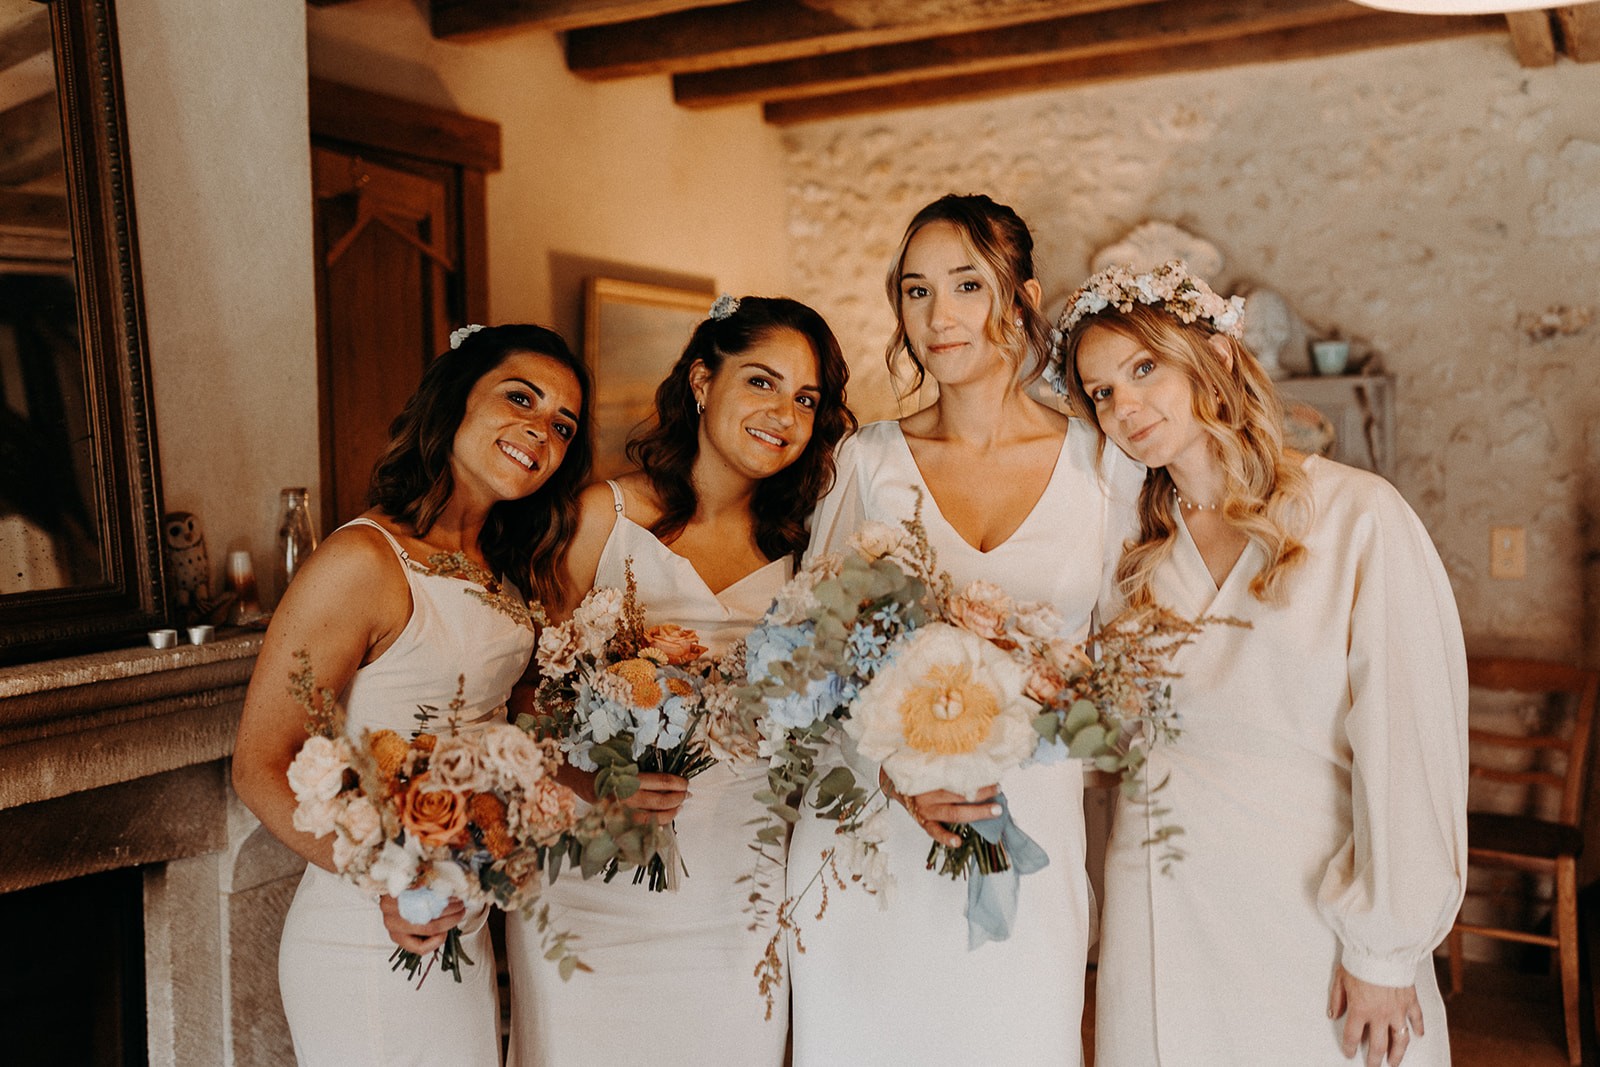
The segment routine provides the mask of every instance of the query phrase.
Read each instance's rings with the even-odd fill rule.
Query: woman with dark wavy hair
[[[317,686],[331,689],[345,707],[348,736],[384,729],[411,734],[419,704],[443,709],[461,694],[464,726],[501,717],[510,689],[526,669],[535,639],[528,595],[554,592],[577,514],[576,491],[590,467],[589,374],[557,334],[538,326],[465,327],[425,372],[419,388],[391,427],[391,440],[373,475],[370,510],[328,536],[286,590],[270,624],[247,693],[233,759],[234,788],[267,829],[309,862],[285,923],[279,958],[280,987],[300,1065],[496,1064],[500,1054],[493,954],[481,911],[469,916],[457,900],[429,924],[406,922],[391,895],[376,901],[334,873],[333,838],[299,830],[286,770],[307,736],[306,710],[290,695],[290,679],[306,654]],[[390,971],[389,956],[395,945],[425,956],[459,926],[469,965],[458,982],[438,975],[419,990]]]
[[[592,587],[621,587],[629,561],[648,625],[676,624],[712,655],[723,652],[759,621],[807,543],[806,519],[834,479],[833,448],[856,425],[844,401],[848,372],[835,337],[819,314],[792,299],[751,297],[719,299],[656,393],[656,418],[627,447],[637,470],[585,490],[566,572],[568,613]],[[522,1067],[630,1061],[646,1054],[653,1064],[781,1064],[785,1049],[787,995],[777,991],[778,1012],[769,1020],[751,977],[768,940],[745,911],[755,854],[749,849],[749,822],[766,810],[753,796],[764,785],[766,767],[752,747],[720,733],[714,723],[706,732],[720,761],[693,781],[666,774],[641,774],[641,789],[627,801],[641,818],[673,822],[688,875],[674,892],[649,893],[631,885],[563,878],[545,893],[553,924],[577,936],[583,960],[595,970],[566,985],[543,958],[539,935],[514,917],[508,924],[515,1010],[511,1062]],[[562,776],[585,800],[594,801],[593,775],[567,767]]]

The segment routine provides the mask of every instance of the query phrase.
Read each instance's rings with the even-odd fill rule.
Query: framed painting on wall
[[[584,355],[594,378],[595,476],[606,479],[628,468],[623,448],[631,431],[653,413],[654,392],[684,348],[697,325],[705,318],[716,296],[714,291],[691,290],[603,277],[591,277],[585,287]]]

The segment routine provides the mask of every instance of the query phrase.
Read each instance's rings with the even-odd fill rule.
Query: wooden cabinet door
[[[460,290],[452,168],[410,164],[404,169],[379,162],[367,155],[314,144],[313,163],[321,383],[322,513],[324,528],[329,530],[364,511],[371,470],[387,439],[389,424],[416,388],[428,360],[446,347],[452,324],[461,318],[452,308],[451,294]]]
[[[489,323],[487,303],[486,174],[500,169],[500,130],[495,123],[312,77],[308,90],[312,135],[321,427],[321,520],[325,531],[363,512],[372,467],[387,440],[389,424],[414,391],[429,360],[446,348],[450,330],[469,321]]]

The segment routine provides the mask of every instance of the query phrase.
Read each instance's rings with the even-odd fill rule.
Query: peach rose
[[[698,643],[698,634],[694,631],[672,623],[650,627],[645,634],[646,644],[665,653],[670,664],[680,666],[690,663],[706,652],[706,647]]]
[[[1001,640],[1005,635],[1005,627],[1014,607],[1009,597],[998,587],[990,583],[978,581],[970,584],[959,594],[952,597],[948,606],[948,620],[951,624],[989,640]]]
[[[413,779],[400,802],[400,820],[402,827],[422,845],[448,846],[461,835],[468,823],[467,797],[447,789],[429,788],[428,775],[424,773]]]

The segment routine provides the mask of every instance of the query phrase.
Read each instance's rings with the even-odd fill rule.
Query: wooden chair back
[[[1560,793],[1558,822],[1576,828],[1581,826],[1592,729],[1600,683],[1600,672],[1554,662],[1502,657],[1471,657],[1468,663],[1469,684],[1483,689],[1567,696],[1572,706],[1568,716],[1542,715],[1542,723],[1551,728],[1523,735],[1476,728],[1468,729],[1472,745],[1488,745],[1524,751],[1549,751],[1562,753],[1565,761],[1559,772],[1541,767],[1533,769],[1507,769],[1471,761],[1471,776],[1493,781],[1554,789]]]

